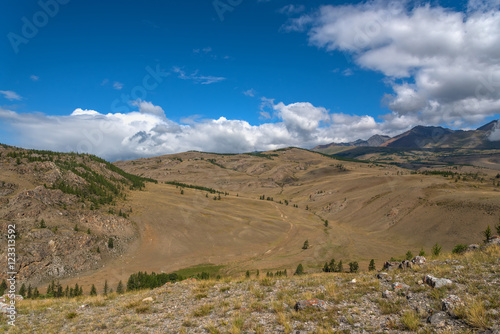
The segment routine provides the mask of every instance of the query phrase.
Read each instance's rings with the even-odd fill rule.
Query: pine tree
[[[109,290],[108,284],[106,279],[105,282],[103,291],[104,293],[102,294],[107,295],[108,293],[108,288]]]
[[[75,283],[75,286],[73,290],[73,294],[75,297],[79,296],[79,291],[80,291],[79,287],[77,283]]]
[[[484,232],[483,230],[483,236],[484,234],[485,238],[484,242],[487,243],[488,243],[489,240],[492,236],[492,232],[490,227],[489,224],[487,228]]]
[[[358,262],[354,261],[355,262],[350,262],[349,264],[349,268],[351,273],[357,273],[359,268],[359,266]]]
[[[260,276],[260,272],[261,271],[257,270],[256,275],[256,277],[259,277]]]
[[[343,265],[342,260],[340,260],[337,267],[337,272],[343,272]]]
[[[70,297],[70,292],[69,287],[67,284],[65,291],[65,297],[68,298]]]
[[[247,270],[245,276],[247,277],[245,278],[250,278],[250,272],[251,271]]]
[[[40,295],[39,291],[35,286],[35,288],[33,292],[33,299],[37,299]]]
[[[108,248],[112,249],[114,246],[113,238],[110,237],[108,240]]]
[[[303,245],[302,249],[306,250],[307,249],[309,248],[309,244],[308,240],[306,240]]]
[[[74,229],[75,232],[78,232],[79,230],[78,226],[79,225],[75,224]]]
[[[1,284],[0,285],[0,295],[3,295],[5,291],[7,288],[7,284],[5,279],[3,279]]]
[[[83,288],[81,285],[79,291],[78,295],[81,296],[83,295]]]
[[[123,284],[121,280],[120,280],[117,287],[116,291],[118,294],[122,294],[124,291]]]
[[[499,222],[496,226],[497,235],[500,235],[500,219],[499,217]]]
[[[90,292],[90,296],[97,296],[97,293],[96,288],[94,284],[92,284]]]
[[[368,270],[370,271],[374,271],[376,269],[375,267],[375,263],[374,259],[371,259],[370,263],[369,264]]]
[[[299,264],[296,269],[295,274],[296,275],[300,275],[304,274],[304,270],[302,264]]]
[[[26,296],[26,287],[24,283],[21,286],[20,290],[19,291],[19,295],[21,295],[24,299]]]
[[[47,226],[43,218],[40,223],[40,228],[46,228]]]
[[[91,232],[89,227],[87,230],[87,234],[89,234],[90,236]]]
[[[27,294],[26,298],[31,299],[32,297],[32,291],[33,293],[32,289],[31,284],[29,284],[27,292]]]
[[[409,250],[408,250],[406,254],[406,260],[411,261],[413,258],[414,257],[412,252]]]
[[[63,288],[62,286],[58,281],[57,286],[57,292],[56,297],[61,298],[59,297],[63,297]]]

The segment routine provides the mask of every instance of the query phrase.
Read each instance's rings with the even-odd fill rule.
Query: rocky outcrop
[[[322,300],[318,299],[309,299],[311,300],[298,301],[294,307],[296,311],[304,310],[304,309],[312,307],[313,308],[318,308],[324,310],[326,309],[326,302]]]
[[[453,284],[454,283],[450,280],[445,278],[437,278],[430,275],[426,275],[423,279],[423,282],[428,285],[434,288],[436,288],[438,289],[445,286],[449,286]]]

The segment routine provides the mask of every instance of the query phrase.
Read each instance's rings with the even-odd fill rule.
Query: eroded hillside
[[[131,189],[139,189],[145,186],[143,179],[129,174],[95,156],[72,154],[62,154],[45,151],[24,150],[6,146],[0,146],[0,213],[2,237],[0,241],[0,265],[6,269],[7,255],[7,225],[15,225],[16,239],[16,266],[19,281],[35,284],[49,280],[70,277],[85,270],[102,267],[106,259],[112,258],[124,251],[126,245],[137,236],[133,222],[127,219],[126,209],[130,208],[122,203]],[[6,272],[2,271],[0,278],[5,278]]]

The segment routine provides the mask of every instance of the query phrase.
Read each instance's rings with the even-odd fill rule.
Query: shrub
[[[467,249],[467,245],[463,244],[456,244],[452,250],[452,253],[455,254],[463,254]]]
[[[307,249],[309,248],[309,244],[308,240],[306,240],[303,245],[302,249],[306,250]]]
[[[68,313],[67,313],[65,317],[69,320],[70,319],[74,319],[77,315],[77,313],[75,312],[70,312]]]
[[[412,252],[409,250],[408,250],[406,254],[406,260],[410,261],[412,260],[414,256]]]
[[[434,256],[438,256],[441,252],[442,248],[437,242],[432,248],[432,253]]]
[[[43,218],[40,223],[40,228],[46,228],[47,226]]]
[[[419,256],[426,256],[426,254],[423,248],[422,247],[419,253]]]
[[[112,238],[110,237],[108,240],[108,248],[112,249],[114,247],[114,243]]]

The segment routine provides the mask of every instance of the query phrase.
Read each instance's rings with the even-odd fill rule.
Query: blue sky
[[[2,2],[0,15],[0,142],[21,146],[68,151],[88,151],[112,160],[171,153],[192,149],[225,152],[261,150],[293,145],[307,147],[330,142],[366,138],[376,133],[394,135],[417,125],[444,125],[454,128],[471,128],[498,117],[500,102],[500,70],[498,66],[500,33],[498,1],[433,1],[429,2],[351,1],[218,0],[213,1],[112,1],[43,0],[35,1]]]

